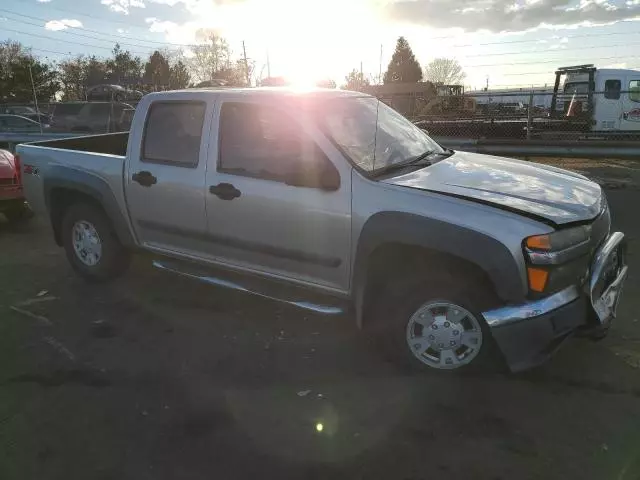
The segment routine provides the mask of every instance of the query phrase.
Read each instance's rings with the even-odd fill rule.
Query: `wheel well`
[[[368,256],[364,295],[362,305],[362,328],[366,327],[366,319],[370,316],[368,310],[388,283],[390,278],[395,278],[413,273],[418,270],[440,272],[446,271],[449,276],[463,275],[466,284],[477,285],[488,291],[488,301],[492,304],[498,300],[495,286],[485,271],[476,264],[457,256],[423,247],[397,243],[390,243],[378,247]]]
[[[90,195],[76,190],[65,188],[56,188],[51,191],[50,198],[50,216],[55,240],[57,245],[63,246],[62,235],[62,220],[67,209],[72,205],[79,203],[88,203],[102,209],[99,201]]]

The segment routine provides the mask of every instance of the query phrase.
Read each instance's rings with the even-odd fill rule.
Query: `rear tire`
[[[128,268],[130,261],[130,253],[120,242],[108,218],[100,208],[90,204],[79,203],[71,206],[66,210],[62,222],[62,234],[63,244],[68,260],[75,271],[86,280],[92,282],[105,282],[121,276]]]
[[[493,302],[495,295],[487,288],[476,285],[465,285],[463,273],[463,280],[439,268],[436,278],[418,275],[392,280],[371,308],[371,325],[376,342],[389,359],[403,367],[441,374],[498,371],[500,365],[498,352],[489,328],[481,314]]]

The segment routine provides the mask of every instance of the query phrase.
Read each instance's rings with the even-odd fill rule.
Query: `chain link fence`
[[[513,92],[481,92],[437,97],[411,117],[416,124],[436,137],[454,137],[468,139],[496,140],[515,139],[527,140],[564,141],[594,140],[606,142],[640,141],[640,88],[627,90],[612,90],[593,92],[567,91],[555,94],[551,91],[536,90]]]

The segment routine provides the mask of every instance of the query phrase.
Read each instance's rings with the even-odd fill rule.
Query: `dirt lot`
[[[52,240],[45,219],[35,219],[23,226],[0,225],[0,480],[97,479],[353,479],[639,479],[640,469],[640,259],[636,253],[639,235],[640,175],[633,164],[621,162],[612,165],[575,161],[566,166],[588,173],[606,186],[616,228],[625,231],[629,239],[631,271],[616,324],[608,338],[600,343],[573,339],[547,366],[524,375],[496,375],[449,378],[403,374],[381,359],[359,335],[349,317],[319,317],[268,302],[201,285],[153,270],[144,259],[139,259],[125,278],[108,286],[88,286],[76,278]]]

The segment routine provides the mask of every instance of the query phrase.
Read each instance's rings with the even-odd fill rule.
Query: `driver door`
[[[348,290],[350,264],[351,222],[351,167],[316,127],[275,105],[226,96],[218,107],[218,140],[210,143],[219,149],[207,171],[206,183],[208,192],[206,201],[207,225],[211,254],[224,263],[305,284],[311,284],[341,291]],[[323,172],[335,181],[330,188],[294,180],[289,174],[301,171]]]

